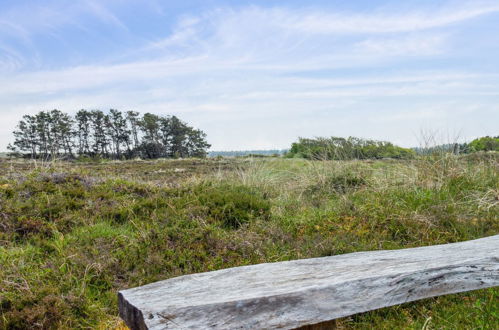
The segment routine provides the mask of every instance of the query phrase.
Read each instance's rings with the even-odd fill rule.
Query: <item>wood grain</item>
[[[491,287],[499,285],[499,235],[470,241],[417,248],[363,252],[327,257],[245,266],[204,273],[182,276],[118,292],[120,315],[131,329],[292,329],[328,321],[358,313],[430,297]]]

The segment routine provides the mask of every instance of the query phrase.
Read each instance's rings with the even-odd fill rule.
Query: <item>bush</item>
[[[488,137],[484,137],[476,139],[471,142],[470,142],[468,146],[471,151],[499,151],[499,137],[492,137],[486,136]]]
[[[237,229],[243,224],[247,223],[256,218],[268,218],[270,214],[270,202],[264,198],[262,194],[246,186],[227,185],[218,186],[211,186],[207,185],[201,186],[197,189],[196,193],[201,204],[206,207],[208,216],[217,221],[220,221],[225,226],[229,228]]]
[[[362,177],[356,174],[347,173],[333,176],[326,178],[324,182],[320,182],[316,184],[314,184],[307,188],[306,193],[312,195],[329,194],[336,193],[343,194],[360,187],[366,185],[366,180]]]
[[[385,158],[408,159],[415,157],[415,152],[412,150],[396,146],[389,142],[362,139],[353,137],[347,139],[336,137],[330,138],[321,138],[309,139],[299,138],[298,142],[292,144],[290,151],[286,155],[287,158],[299,158],[329,160],[366,159],[381,159]]]

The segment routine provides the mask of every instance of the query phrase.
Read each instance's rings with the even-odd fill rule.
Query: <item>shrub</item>
[[[310,195],[325,194],[332,194],[336,193],[343,194],[360,187],[366,185],[367,182],[364,178],[357,174],[349,173],[344,174],[340,174],[332,176],[327,178],[322,182],[317,183],[312,185],[307,188],[305,192]]]
[[[484,137],[476,139],[469,143],[469,147],[471,151],[499,151],[499,137],[492,137],[486,136],[488,137]]]
[[[407,159],[414,158],[415,154],[413,150],[408,149],[397,146],[389,142],[370,140],[352,137],[346,138],[333,137],[327,138],[320,137],[312,139],[299,138],[298,142],[292,144],[290,151],[286,155],[287,158],[295,158],[302,157],[308,159],[336,160],[359,159],[380,159],[384,158]]]
[[[196,193],[201,204],[206,207],[208,216],[217,221],[221,221],[224,226],[235,229],[239,228],[243,224],[247,223],[256,218],[268,218],[270,214],[270,202],[264,198],[262,194],[246,186],[236,186],[227,184],[220,186],[215,186],[205,185],[198,187]]]

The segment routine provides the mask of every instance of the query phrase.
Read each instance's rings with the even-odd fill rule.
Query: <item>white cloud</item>
[[[114,14],[110,10],[103,6],[101,2],[91,1],[93,0],[88,0],[84,2],[85,4],[85,10],[87,10],[94,16],[99,18],[103,22],[109,23],[113,24],[121,29],[128,30],[125,24]]]
[[[13,37],[27,45],[31,45],[34,36],[39,35],[51,34],[57,36],[59,31],[68,26],[76,27],[83,31],[88,31],[86,24],[82,23],[84,17],[92,17],[104,24],[113,25],[122,29],[127,30],[126,26],[109,8],[104,5],[102,1],[97,2],[93,0],[73,1],[69,2],[65,1],[48,0],[42,3],[20,4],[4,10],[0,13],[0,28],[0,41],[2,38]]]
[[[436,55],[442,53],[445,47],[446,36],[439,34],[421,34],[423,35],[411,36],[406,36],[395,38],[370,38],[357,43],[356,45],[360,51],[367,52],[372,55],[397,56],[403,55],[420,56]]]
[[[318,13],[314,12],[303,15],[298,14],[287,18],[281,21],[280,25],[290,29],[312,33],[336,34],[341,33],[355,34],[362,33],[376,33],[411,32],[436,28],[458,23],[467,20],[473,19],[480,16],[499,12],[499,5],[493,3],[488,5],[460,6],[456,8],[450,8],[446,6],[435,11],[434,9],[423,11],[418,11],[409,13],[397,12],[388,14],[382,13],[357,15],[344,15],[336,13]]]

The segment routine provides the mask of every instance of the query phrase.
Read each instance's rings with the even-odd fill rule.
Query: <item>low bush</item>
[[[313,184],[306,189],[305,193],[312,196],[321,195],[340,194],[344,194],[350,191],[356,190],[363,186],[364,186],[368,183],[365,178],[357,174],[351,173],[346,173],[342,174],[337,174],[332,176],[328,176],[324,181]]]
[[[244,186],[226,184],[221,186],[203,185],[193,189],[202,206],[206,207],[208,216],[214,220],[220,222],[226,227],[236,229],[256,218],[268,219],[270,215],[270,211],[271,205],[269,201],[264,198],[263,194],[254,189]]]

